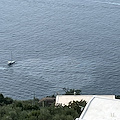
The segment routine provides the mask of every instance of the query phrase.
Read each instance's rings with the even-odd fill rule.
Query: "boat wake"
[[[7,68],[4,67],[0,67],[0,70],[5,70]]]
[[[115,5],[120,6],[120,3],[110,2],[106,2],[96,1],[92,1],[95,2],[105,4]]]

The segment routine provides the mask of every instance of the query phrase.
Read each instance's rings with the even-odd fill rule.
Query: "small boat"
[[[8,61],[8,64],[9,66],[15,63],[15,61]]]
[[[9,67],[10,66],[16,62],[12,60],[12,52],[11,53],[11,60],[9,61],[8,62]]]

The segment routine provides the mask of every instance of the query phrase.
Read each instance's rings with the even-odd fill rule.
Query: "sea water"
[[[120,49],[120,0],[0,0],[0,92],[6,96],[11,97],[14,99],[32,99],[34,95],[38,98],[49,96],[55,94],[64,94],[63,88],[79,89],[82,90],[82,94],[120,94]],[[15,65],[9,66],[7,65],[7,61],[11,59],[11,50],[12,52],[12,59],[16,61]]]

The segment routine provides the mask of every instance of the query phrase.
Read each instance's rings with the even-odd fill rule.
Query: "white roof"
[[[62,106],[70,104],[69,103],[69,102],[78,101],[85,100],[86,102],[90,102],[88,101],[95,95],[57,95],[56,98],[56,105],[61,104]],[[115,99],[115,95],[98,95],[102,97],[106,97],[110,98]]]
[[[92,98],[87,104],[85,108],[80,117],[80,118],[75,119],[77,120],[120,120],[120,100],[107,98],[102,97],[98,97],[96,96]]]

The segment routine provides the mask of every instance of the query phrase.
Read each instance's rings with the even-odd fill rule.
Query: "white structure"
[[[65,105],[68,105],[70,103],[68,102],[78,101],[85,100],[87,102],[95,95],[57,95],[56,98],[56,103],[54,104],[59,105],[59,104],[63,106]],[[115,95],[98,95],[102,97],[107,97],[113,99],[115,99]]]
[[[120,100],[107,98],[102,97],[98,97],[96,96],[92,98],[87,104],[80,117],[81,118],[76,118],[76,120],[120,120]]]

